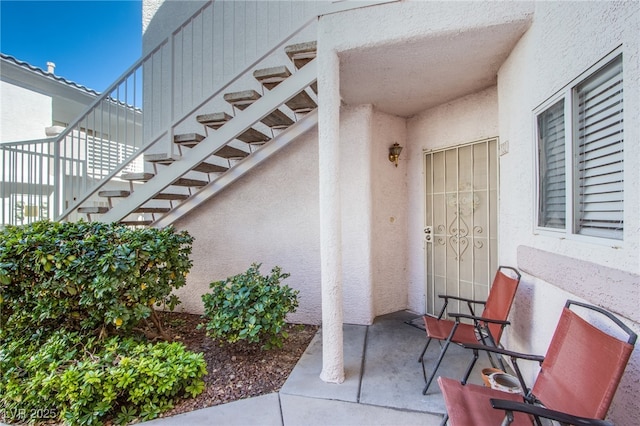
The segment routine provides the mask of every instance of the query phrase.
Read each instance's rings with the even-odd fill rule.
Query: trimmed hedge
[[[6,227],[0,231],[0,403],[0,416],[6,421],[41,423],[56,420],[71,424],[100,424],[108,418],[122,425],[137,419],[151,419],[171,407],[178,397],[198,395],[204,388],[202,377],[207,371],[202,354],[189,353],[181,343],[148,343],[141,336],[135,337],[132,332],[139,323],[151,319],[162,336],[164,331],[152,306],[164,306],[172,309],[180,302],[171,290],[183,286],[192,263],[189,258],[193,239],[187,232],[177,232],[172,229],[132,229],[118,224],[37,222],[29,225]]]
[[[175,232],[172,228],[160,229],[131,229],[123,225],[94,222],[60,223],[43,221],[24,226],[10,226],[0,231],[0,291],[2,295],[0,318],[0,338],[10,334],[45,333],[60,329],[105,335],[129,330],[140,321],[150,317],[153,305],[174,308],[180,301],[171,291],[186,284],[185,278],[193,263],[189,258],[193,238],[186,232]]]
[[[286,285],[281,286],[280,281],[291,276],[287,273],[282,273],[280,267],[274,267],[269,275],[261,275],[259,269],[261,265],[254,262],[246,272],[210,284],[211,292],[203,295],[205,315],[208,319],[206,326],[207,333],[210,337],[229,343],[234,343],[240,340],[244,340],[253,343],[262,343],[264,349],[269,349],[283,346],[283,340],[289,336],[284,329],[286,314],[294,312],[298,306],[297,296],[299,292],[292,289]]]

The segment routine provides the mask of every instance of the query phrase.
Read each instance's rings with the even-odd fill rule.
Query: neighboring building
[[[55,65],[49,62],[47,71],[34,66],[8,55],[0,54],[0,143],[15,142],[42,139],[56,135],[76,118],[99,96],[97,92],[88,88],[55,75]]]
[[[130,92],[123,100],[116,100],[115,94],[97,104],[100,108],[96,114],[83,120],[77,118],[100,98],[100,93],[55,75],[55,64],[49,62],[47,72],[8,55],[0,54],[0,162],[2,169],[0,176],[0,196],[1,200],[0,225],[9,223],[20,224],[43,219],[55,219],[59,213],[75,203],[83,194],[111,172],[114,167],[138,149],[120,141],[129,136],[141,140],[142,123],[140,109],[127,102],[136,99]],[[97,207],[107,205],[107,201],[94,197],[87,201]],[[134,172],[142,168],[141,160],[126,167]],[[129,183],[112,183],[112,187],[129,188]],[[74,213],[68,218],[75,219],[81,217]],[[70,124],[75,127],[66,132]]]
[[[0,145],[0,162],[2,169],[0,176],[0,197],[2,201],[2,211],[0,215],[0,224],[11,223],[24,223],[52,217],[51,210],[55,190],[53,171],[49,162],[43,159],[53,156],[54,151],[52,141],[59,134],[99,96],[97,92],[55,75],[55,64],[48,62],[46,71],[8,55],[0,54]]]

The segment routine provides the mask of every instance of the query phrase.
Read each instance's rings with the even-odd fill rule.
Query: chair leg
[[[439,357],[433,370],[431,373],[430,377],[426,380],[426,384],[421,393],[425,396],[429,388],[436,375],[436,373],[442,361],[450,343],[451,342],[449,338],[445,343],[441,350]],[[424,369],[424,361],[423,363],[423,371],[426,377],[426,372]]]
[[[418,362],[423,363],[423,359],[427,349],[431,341],[431,338],[428,338],[426,343],[419,357]]]
[[[446,426],[446,425],[448,421],[448,417],[449,419],[448,413],[445,413],[444,417],[441,423],[440,422],[440,426]]]
[[[426,383],[427,379],[425,365],[424,360],[424,356],[429,345],[432,339],[430,338],[429,337],[426,343],[418,361],[419,362],[421,363],[422,367],[423,377]]]

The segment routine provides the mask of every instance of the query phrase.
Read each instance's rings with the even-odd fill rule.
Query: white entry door
[[[497,140],[491,139],[453,148],[425,153],[426,197],[426,218],[424,232],[426,251],[426,313],[438,314],[444,302],[437,295],[446,294],[485,301],[497,267],[497,215],[498,179]],[[468,312],[466,306],[450,302],[448,312]]]

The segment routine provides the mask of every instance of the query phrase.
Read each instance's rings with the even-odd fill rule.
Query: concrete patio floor
[[[419,316],[409,312],[398,312],[376,318],[372,326],[344,325],[345,382],[341,384],[325,384],[319,377],[322,366],[322,345],[321,330],[316,335],[279,392],[146,422],[150,426],[214,425],[263,425],[284,426],[307,425],[439,425],[445,412],[442,396],[435,381],[426,396],[421,393],[424,383],[421,368],[417,359],[426,341],[425,332],[404,322]],[[471,358],[471,352],[452,344],[439,370],[439,375],[457,378],[462,377]],[[490,365],[487,357],[481,356],[471,375],[470,383],[482,383],[479,370]],[[434,341],[430,346],[425,358],[428,368],[434,364],[441,347]]]

